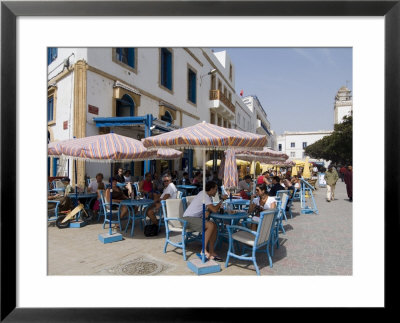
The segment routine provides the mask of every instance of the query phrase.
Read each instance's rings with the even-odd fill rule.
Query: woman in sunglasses
[[[252,196],[252,199],[249,208],[249,212],[250,214],[254,212],[254,216],[252,218],[253,221],[259,222],[260,218],[260,212],[265,210],[272,209],[276,208],[276,199],[273,197],[268,195],[267,187],[265,183],[256,185],[256,196]],[[256,231],[257,229],[257,224],[253,223],[251,225],[251,230]]]

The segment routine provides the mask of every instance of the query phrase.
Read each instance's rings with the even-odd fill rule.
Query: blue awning
[[[137,125],[142,124],[146,124],[146,120],[147,120],[146,116],[142,116],[138,117],[101,117],[93,118],[93,120],[96,124],[97,127],[105,127],[122,126]]]

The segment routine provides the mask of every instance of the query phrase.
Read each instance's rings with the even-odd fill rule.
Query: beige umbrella
[[[310,166],[309,162],[309,158],[307,155],[304,167],[303,174],[302,174],[304,179],[310,179],[311,177]]]

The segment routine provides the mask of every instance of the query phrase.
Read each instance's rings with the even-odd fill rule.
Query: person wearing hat
[[[333,201],[334,200],[334,196],[336,183],[338,181],[339,177],[337,172],[335,168],[331,165],[330,164],[327,171],[325,174],[325,179],[327,186],[327,202]]]
[[[64,194],[67,195],[74,192],[74,190],[71,184],[70,183],[70,179],[67,177],[63,177],[61,180],[61,182],[65,185],[65,189]]]

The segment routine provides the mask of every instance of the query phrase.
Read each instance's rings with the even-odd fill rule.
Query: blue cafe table
[[[228,223],[231,225],[237,225],[238,223],[241,219],[245,219],[248,217],[248,213],[244,211],[239,211],[238,213],[237,209],[234,213],[230,214],[225,212],[224,214],[216,213],[212,213],[210,214],[210,218],[214,219],[215,222],[217,226],[217,245],[219,245],[223,238],[224,239],[228,240],[228,233],[226,229],[225,224]]]
[[[183,196],[187,196],[190,191],[190,195],[191,194],[193,190],[198,188],[197,186],[193,185],[176,185],[177,189],[179,189],[183,190]]]
[[[234,209],[241,209],[246,206],[249,206],[250,204],[250,200],[242,199],[231,199],[233,200],[228,199],[224,201],[226,202],[224,203],[232,205]]]
[[[78,193],[77,195],[77,199],[80,200],[84,200],[85,209],[89,209],[90,205],[93,200],[97,198],[97,193]],[[68,196],[70,198],[76,202],[76,193],[69,193]]]
[[[121,207],[125,205],[126,206],[128,207],[129,214],[128,219],[127,226],[126,224],[125,232],[126,232],[129,226],[131,219],[132,221],[131,236],[133,236],[134,227],[135,223],[135,220],[141,220],[141,229],[143,229],[143,221],[145,220],[146,216],[146,209],[153,204],[154,204],[154,200],[148,199],[129,199],[125,200],[122,200],[119,205],[119,215],[121,212]],[[138,208],[138,214],[135,213],[135,206],[139,207]]]

